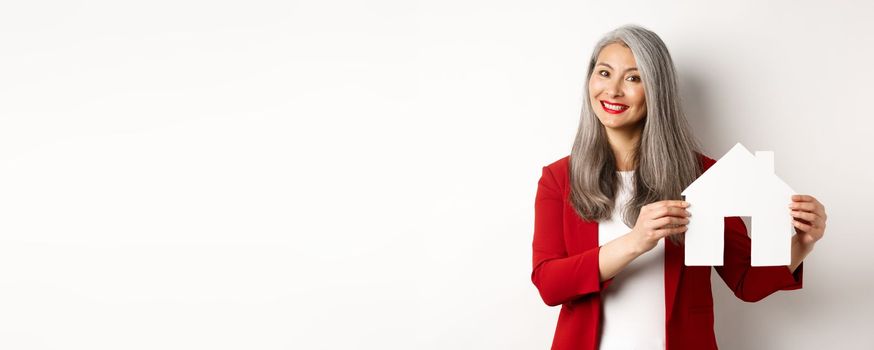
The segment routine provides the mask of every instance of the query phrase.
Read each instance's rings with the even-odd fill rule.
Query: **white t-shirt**
[[[646,349],[665,349],[664,242],[662,238],[656,247],[635,259],[614,277],[613,281],[602,293],[603,313],[600,349],[604,350],[631,349],[637,350]],[[632,196],[633,171],[618,171],[620,184],[616,199],[617,203],[610,220],[599,222],[599,245],[601,246],[631,231],[621,218],[621,213],[626,203]]]

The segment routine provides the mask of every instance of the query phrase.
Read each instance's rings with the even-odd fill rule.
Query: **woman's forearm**
[[[791,273],[794,273],[797,268],[802,262],[805,257],[812,251],[812,247],[808,246],[804,246],[799,240],[799,236],[795,234],[792,238],[791,255],[791,263],[788,267]]]
[[[638,252],[629,234],[625,234],[609,242],[601,247],[599,253],[599,263],[600,281],[605,281],[615,276],[633,260],[642,254],[642,252]]]

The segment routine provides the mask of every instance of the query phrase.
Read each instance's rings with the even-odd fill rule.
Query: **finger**
[[[817,201],[815,201],[815,205],[816,205],[814,212],[816,213],[824,219],[827,217],[824,206],[819,202]]]
[[[822,216],[825,216],[825,209],[823,204],[814,197],[809,195],[793,195],[793,201],[797,196],[799,202],[809,202],[814,204],[814,209],[813,211]]]
[[[809,224],[804,223],[798,220],[793,220],[793,226],[806,233],[806,232],[810,231],[813,227]]]
[[[818,221],[820,218],[819,214],[814,213],[796,210],[791,210],[791,214],[793,217],[802,219],[809,222],[814,222]]]
[[[653,205],[652,209],[660,208],[665,207],[676,207],[685,208],[689,206],[689,203],[685,201],[681,200],[664,200],[651,204]]]
[[[668,225],[685,225],[689,223],[689,219],[685,218],[681,218],[672,216],[665,216],[658,219],[650,221],[652,225],[651,228],[658,229],[663,228]]]
[[[794,218],[794,220],[802,223],[808,225],[813,226],[813,223],[809,221],[799,218]]]
[[[825,209],[822,203],[818,201],[815,197],[808,195],[792,195],[793,203],[813,203],[813,209],[803,209],[809,211],[814,212],[821,216],[825,219],[826,217]],[[791,209],[791,203],[790,206]]]
[[[654,209],[651,213],[651,219],[657,219],[665,216],[669,216],[686,217],[691,216],[691,213],[684,209],[679,207],[660,207],[662,208]]]
[[[667,228],[656,230],[655,233],[660,239],[669,235],[678,234],[686,231],[688,227],[684,225],[684,226],[675,227],[671,228]]]
[[[796,195],[792,195],[792,200],[795,201],[812,202],[817,200],[813,197],[809,195],[798,194]]]
[[[816,211],[816,206],[814,203],[810,202],[794,202],[789,205],[789,208],[797,210],[807,211],[808,212],[812,212]]]

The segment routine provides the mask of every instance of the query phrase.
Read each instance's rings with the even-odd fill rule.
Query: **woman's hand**
[[[789,206],[790,210],[790,214],[793,218],[793,225],[797,234],[792,239],[792,259],[791,263],[788,267],[790,271],[794,273],[803,260],[813,249],[814,244],[824,236],[827,216],[823,205],[814,197],[807,195],[792,195],[792,202]]]
[[[827,217],[824,206],[815,198],[809,195],[792,195],[792,202],[789,206],[791,216],[794,218],[793,223],[797,236],[797,241],[806,250],[812,250],[814,244],[823,237],[826,224]]]
[[[666,200],[648,204],[642,207],[638,218],[635,225],[629,235],[634,239],[637,254],[642,254],[652,249],[657,245],[659,240],[670,235],[682,233],[687,230],[688,218],[691,214],[685,209],[689,206],[689,203],[681,200]]]
[[[686,232],[689,213],[684,209],[689,206],[688,202],[677,200],[667,200],[648,204],[642,207],[634,228],[629,232],[609,242],[601,247],[599,253],[599,272],[601,281],[605,281],[615,276],[633,260],[656,246],[659,240],[669,235]]]

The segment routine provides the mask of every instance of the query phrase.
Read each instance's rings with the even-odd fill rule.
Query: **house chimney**
[[[761,170],[770,174],[774,174],[774,153],[771,151],[756,151],[755,153],[756,161],[757,165]]]

